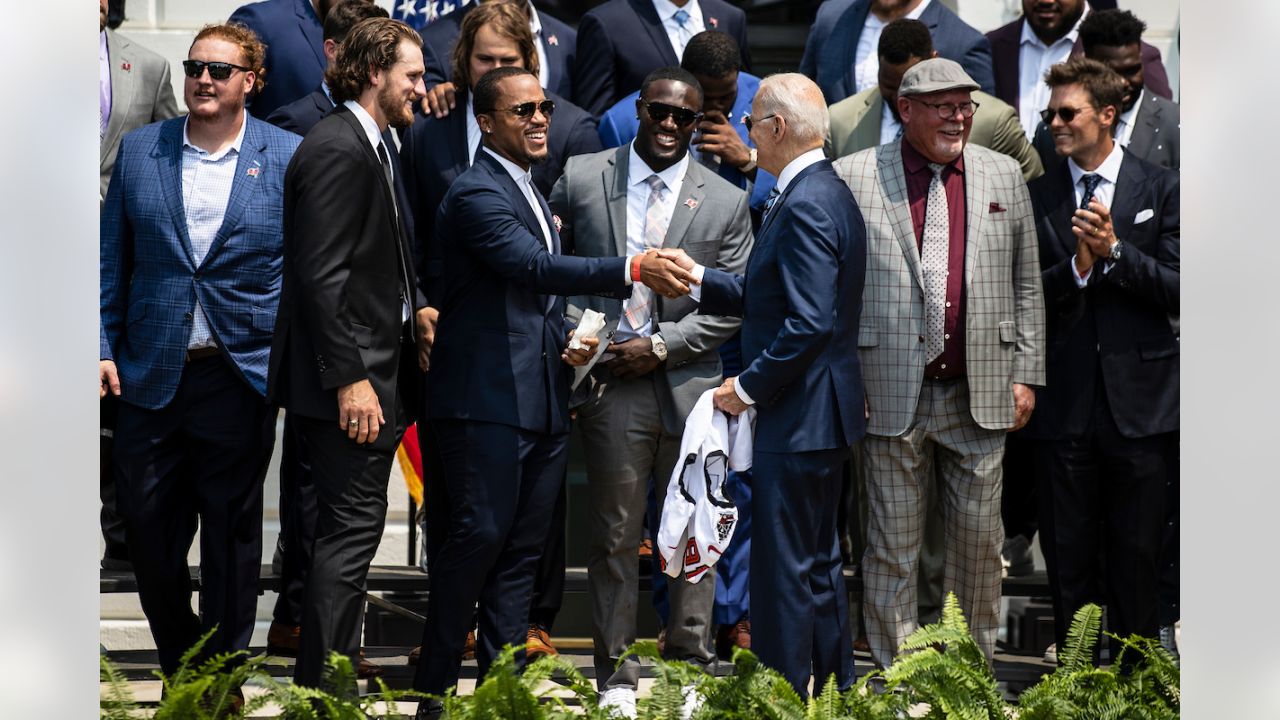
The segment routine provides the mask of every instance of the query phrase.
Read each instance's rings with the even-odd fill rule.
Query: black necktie
[[[384,143],[379,142],[377,152],[384,171],[384,175],[393,203],[396,234],[396,246],[401,272],[401,298],[409,318],[410,340],[416,337],[416,319],[413,312],[413,307],[408,300],[410,289],[407,270],[407,260],[404,254],[402,239],[403,232],[400,223],[397,194],[388,154]]]
[[[1103,178],[1099,175],[1095,173],[1082,175],[1082,180],[1084,184],[1084,190],[1081,201],[1080,208],[1084,209],[1088,209],[1089,200],[1093,199],[1095,193]]]

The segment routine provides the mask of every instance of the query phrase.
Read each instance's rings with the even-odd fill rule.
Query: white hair
[[[799,73],[783,73],[768,76],[761,81],[755,99],[759,106],[761,118],[775,113],[785,119],[788,131],[799,144],[823,143],[829,132],[829,112],[821,91],[811,79]]]

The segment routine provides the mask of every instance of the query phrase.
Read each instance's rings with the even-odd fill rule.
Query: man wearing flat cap
[[[901,642],[917,627],[917,571],[928,494],[936,492],[945,516],[945,591],[955,592],[975,639],[990,661],[996,640],[1001,580],[1001,465],[1007,432],[1026,425],[1035,404],[1034,386],[1044,385],[1044,316],[1034,220],[1028,191],[1016,160],[967,142],[977,104],[970,96],[979,86],[953,61],[936,57],[916,64],[904,74],[896,103],[904,128],[901,139],[839,159],[834,168],[852,191],[866,221],[868,257],[858,347],[867,401],[867,431],[861,454],[869,499],[867,545],[863,558],[865,619],[873,658],[880,667],[889,667]]]

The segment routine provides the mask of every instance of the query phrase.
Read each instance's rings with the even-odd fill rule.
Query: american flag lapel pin
[[[549,46],[558,46],[558,39],[556,35],[552,34],[547,36],[547,42]]]
[[[708,21],[712,28],[718,28],[718,19],[714,17],[708,17]]]
[[[553,214],[553,222],[556,232],[559,233],[562,229],[563,224],[560,216]]]
[[[694,210],[699,205],[698,201],[692,198],[688,198],[684,203],[690,210]]]
[[[248,168],[246,172],[246,176],[255,178],[259,176],[260,170],[260,163],[256,159],[253,163],[253,167]]]
[[[121,65],[122,70],[128,72],[126,71],[131,71],[131,63],[127,61],[123,61]]]

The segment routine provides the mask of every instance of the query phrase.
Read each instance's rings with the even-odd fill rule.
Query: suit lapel
[[[862,148],[874,147],[880,144],[881,117],[883,112],[884,98],[876,91],[870,98],[863,115],[854,129],[853,136],[853,147]]]
[[[901,155],[901,141],[899,140],[881,147],[877,154],[877,173],[899,245],[915,280],[920,288],[924,289],[924,284],[920,257],[916,242],[914,227],[912,223],[907,189]]]
[[[302,36],[303,42],[311,49],[320,68],[326,68],[328,63],[323,53],[323,43],[317,44],[307,34],[306,28],[314,11],[308,0],[295,0],[295,13],[297,17],[297,30]]]
[[[680,248],[692,222],[701,207],[704,196],[704,170],[691,157],[686,173],[663,243],[664,248]]]
[[[1139,157],[1147,157],[1153,143],[1161,109],[1160,105],[1145,97],[1140,100],[1140,105],[1134,119],[1135,124],[1131,135],[1128,149],[1135,155]]]
[[[857,45],[870,9],[870,2],[854,2],[837,23],[829,39],[834,54],[833,61],[840,67],[846,68],[843,81],[845,94],[850,95],[857,91],[856,72],[855,66]]]
[[[129,42],[117,35],[111,30],[107,30],[108,57],[111,87],[111,104],[106,131],[100,146],[100,160],[105,161],[120,143],[124,124],[134,97],[134,79],[132,70],[124,70],[126,66],[132,67],[132,60]]]
[[[966,148],[964,155],[965,165],[964,171],[966,212],[965,262],[964,267],[965,286],[968,291],[975,275],[975,269],[980,252],[985,220],[990,211],[986,166]]]
[[[1142,210],[1141,204],[1146,179],[1140,171],[1134,155],[1126,150],[1123,155],[1110,210],[1113,224],[1114,235],[1121,238],[1130,237],[1136,215]]]
[[[627,185],[629,173],[629,161],[630,143],[621,146],[617,149],[611,162],[607,164],[602,179],[605,186],[605,195],[607,199],[607,208],[617,256],[622,257],[627,255]]]
[[[1047,197],[1058,198],[1058,203],[1050,212],[1050,225],[1067,257],[1075,254],[1077,242],[1071,230],[1071,220],[1076,209],[1076,201],[1068,164],[1064,161],[1056,164],[1052,181],[1054,185]]]
[[[663,25],[652,3],[647,0],[630,0],[630,6],[639,18],[639,23],[646,31],[662,56],[665,65],[672,66],[679,65],[679,60]]]
[[[192,268],[196,266],[193,249],[189,238],[183,198],[182,177],[182,137],[185,119],[173,120],[163,128],[161,138],[154,155],[165,198],[180,241]]]
[[[465,116],[468,97],[464,91],[457,94],[457,106],[464,110],[452,113],[443,121],[448,124],[446,131],[449,137],[448,147],[453,159],[452,166],[456,172],[455,177],[463,172],[473,164],[475,157],[468,157],[467,121]],[[477,148],[477,153],[481,152],[482,142]]]

